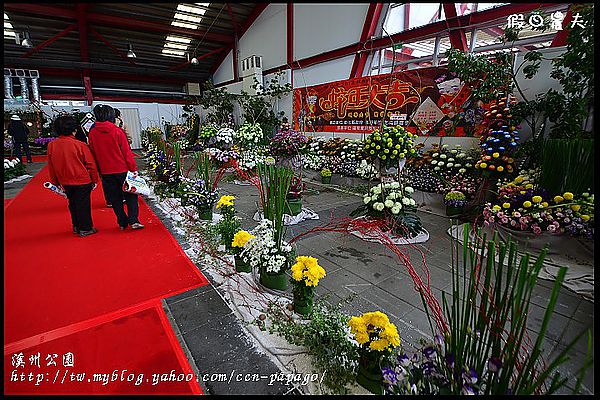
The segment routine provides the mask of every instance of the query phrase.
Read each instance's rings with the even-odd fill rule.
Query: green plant
[[[221,243],[225,245],[227,251],[232,251],[232,243],[234,236],[241,226],[240,219],[235,214],[234,202],[235,198],[234,196],[222,196],[217,203],[216,208],[221,210],[222,219],[217,224],[217,231],[219,232],[221,239]]]
[[[264,217],[272,222],[275,234],[274,237],[277,248],[281,248],[284,235],[283,215],[285,211],[286,198],[290,188],[293,172],[290,168],[271,165],[258,164],[257,168],[260,181],[260,197],[263,208]]]
[[[330,169],[325,168],[321,170],[321,176],[324,177],[328,177],[332,176],[332,173]]]
[[[332,306],[324,297],[317,300],[309,316],[310,320],[306,323],[298,323],[286,316],[280,308],[270,304],[268,314],[272,322],[269,329],[271,333],[276,333],[292,344],[305,347],[312,360],[312,364],[318,372],[324,374],[323,381],[326,390],[338,394],[347,393],[347,386],[355,382],[358,367],[359,347],[353,342],[349,340],[347,332],[347,324],[350,317],[341,311],[342,303]]]
[[[464,372],[469,371],[469,376],[474,376],[476,385],[470,379],[469,386],[481,394],[551,394],[567,382],[556,370],[558,366],[569,359],[566,355],[585,332],[580,333],[554,360],[547,364],[543,362],[541,355],[544,339],[566,271],[563,266],[559,269],[538,335],[531,349],[527,349],[526,331],[530,300],[547,252],[547,246],[531,264],[529,254],[518,255],[518,244],[509,238],[506,242],[498,240],[495,232],[491,240],[478,228],[473,240],[468,234],[472,228],[469,224],[464,224],[462,253],[456,239],[453,240],[452,280],[452,296],[449,305],[446,291],[442,292],[442,306],[449,326],[445,330],[442,326],[444,357],[453,361],[440,363],[445,370],[441,372],[448,380],[445,390],[458,395],[464,388]],[[591,364],[589,350],[588,356],[579,372],[578,387],[585,371]],[[429,309],[425,306],[433,332]],[[490,363],[497,368],[490,368]]]
[[[541,155],[540,159],[541,173],[540,186],[552,193],[563,193],[567,191],[580,194],[588,190],[594,191],[594,139],[573,138],[571,139],[546,139],[541,142]]]
[[[444,200],[466,200],[466,198],[464,194],[462,192],[458,191],[450,191],[444,196]]]
[[[229,93],[226,88],[215,88],[213,84],[209,81],[206,81],[202,97],[197,101],[203,108],[211,110],[206,114],[206,123],[214,124],[220,126],[229,123],[233,112],[235,95]]]
[[[203,152],[195,152],[194,155],[196,166],[197,174],[204,182],[204,186],[209,189],[213,191],[215,184],[215,171],[213,163],[209,155]]]

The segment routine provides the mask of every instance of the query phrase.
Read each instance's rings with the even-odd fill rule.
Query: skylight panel
[[[172,21],[171,25],[174,26],[190,29],[198,29],[198,26],[193,24],[186,23],[178,21]]]

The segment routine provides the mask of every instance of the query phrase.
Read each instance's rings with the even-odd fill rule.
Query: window
[[[15,38],[15,34],[14,29],[9,19],[8,15],[4,12],[4,38],[7,39],[11,39]]]
[[[390,35],[414,28],[443,20],[446,18],[444,12],[443,7],[441,3],[409,3],[403,4],[395,3],[390,6],[384,25],[385,31]]]
[[[177,5],[177,8],[170,25],[182,28],[191,29],[198,29],[200,23],[203,19],[204,14],[205,14],[210,3],[202,3],[186,4],[182,3]],[[163,56],[178,57],[184,58],[192,40],[193,39],[181,36],[167,35],[162,51]]]

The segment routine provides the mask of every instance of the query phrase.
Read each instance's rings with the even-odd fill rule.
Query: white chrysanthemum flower
[[[395,203],[391,200],[386,200],[384,204],[386,208],[392,208],[394,204]]]
[[[373,205],[373,208],[378,211],[382,211],[384,208],[385,207],[383,203],[378,202]]]
[[[440,158],[445,159],[448,157],[444,154],[442,154],[441,153]]]
[[[364,204],[368,204],[371,200],[372,199],[368,196],[365,196],[363,199]]]
[[[394,183],[393,181],[390,185],[391,188],[396,189],[400,187],[400,186],[399,182],[394,181]]]
[[[411,187],[412,186],[408,186],[404,188],[404,190],[406,193],[413,194],[415,191],[416,190]]]
[[[400,208],[396,207],[392,207],[391,210],[392,214],[396,215],[397,214],[400,212]]]
[[[454,166],[454,164],[450,162],[450,163],[447,164],[447,167],[450,168]]]
[[[404,205],[409,205],[410,203],[410,199],[406,197],[403,197],[405,198],[401,198],[403,199],[401,200]]]
[[[435,158],[436,157],[440,154],[438,153],[433,153],[432,156],[433,157]]]
[[[441,160],[438,164],[439,168],[440,167],[444,165],[446,164],[442,161]]]
[[[434,160],[431,161],[432,166],[433,165],[435,165],[439,162],[438,161],[434,159]]]
[[[465,173],[466,171],[466,169],[465,168],[461,168],[460,170],[459,168],[459,173]]]

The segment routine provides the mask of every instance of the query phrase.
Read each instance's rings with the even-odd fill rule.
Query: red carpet
[[[145,324],[116,322],[114,328],[99,328],[109,314],[125,316],[154,306],[160,299],[206,284],[207,280],[197,269],[165,227],[144,202],[140,199],[140,221],[147,227],[139,231],[119,231],[112,209],[104,208],[104,201],[100,188],[94,191],[92,197],[94,226],[100,231],[96,234],[82,239],[72,233],[66,200],[41,187],[49,177],[45,166],[5,208],[5,252],[4,287],[5,357],[20,351],[29,352],[31,347],[40,344],[54,346],[50,343],[66,343],[82,341],[81,348],[85,347],[84,338],[89,338],[87,353],[96,353],[106,358],[106,363],[121,359],[123,368],[131,370],[140,361],[101,350],[97,344],[102,338],[84,333],[84,329],[105,329],[106,340],[110,339],[114,329],[122,329],[112,340],[139,340],[139,348],[128,349],[143,355],[144,339],[140,338],[153,328],[150,322]],[[8,370],[5,374],[5,382],[9,380]],[[154,337],[150,334],[147,340],[152,342]]]
[[[159,313],[163,313],[159,305],[140,312],[24,350],[23,354],[24,366],[14,367],[12,354],[5,354],[4,360],[5,380],[5,393],[16,394],[139,394],[197,394],[201,393],[196,377],[189,366],[175,338],[169,337],[170,327],[164,326]],[[73,354],[73,367],[65,367],[63,363],[63,355],[69,352]],[[40,354],[39,365],[30,363],[30,356]],[[49,365],[48,354],[56,354],[55,365]],[[160,381],[161,377],[168,378],[172,370],[176,381]],[[33,381],[29,382],[27,376],[33,372]],[[24,372],[26,381],[18,381]]]

